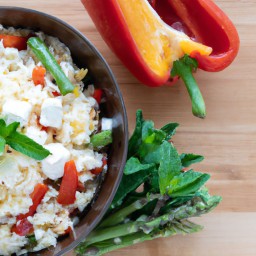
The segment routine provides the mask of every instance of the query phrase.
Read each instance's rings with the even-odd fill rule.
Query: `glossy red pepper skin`
[[[178,21],[186,27],[184,31],[189,36],[194,37],[199,42],[213,47],[213,52],[211,56],[202,56],[197,52],[192,52],[190,55],[198,60],[200,68],[207,71],[220,71],[229,65],[234,59],[237,54],[239,46],[239,38],[236,30],[234,26],[227,16],[213,1],[209,0],[149,0],[150,4],[154,7],[162,19],[170,25]],[[173,82],[170,83],[170,71],[162,76],[156,75],[148,66],[143,59],[130,32],[123,16],[120,8],[116,0],[81,0],[95,24],[98,30],[107,44],[126,66],[136,78],[146,85],[154,87],[169,83],[170,86]]]
[[[135,77],[139,78],[140,81],[145,84],[151,86],[160,86],[168,81],[170,77],[169,71],[162,77],[156,75],[145,63],[127,26],[124,18],[122,14],[119,6],[116,0],[81,0],[87,10],[92,19],[101,35],[105,41],[111,49],[127,67]]]
[[[196,41],[206,45],[212,47],[213,51],[210,56],[203,56],[197,52],[193,52],[189,55],[197,60],[200,68],[206,71],[214,72],[223,70],[230,65],[237,55],[239,48],[239,37],[236,29],[231,20],[227,16],[213,1],[209,0],[155,0],[151,4],[163,20],[169,25],[179,30],[181,30]]]

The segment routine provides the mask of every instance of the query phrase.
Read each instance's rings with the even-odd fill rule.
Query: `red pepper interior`
[[[184,6],[185,6],[186,10],[182,10],[175,1],[165,0],[156,0],[155,5],[155,9],[161,18],[169,25],[173,27],[178,30],[182,31],[188,35],[188,36],[205,45],[212,47],[213,51],[211,55],[217,55],[228,51],[230,47],[230,42],[228,37],[226,33],[222,28],[220,23],[213,17],[211,11],[206,9],[200,5],[200,1],[180,0]],[[189,18],[187,14],[187,13],[189,13]]]

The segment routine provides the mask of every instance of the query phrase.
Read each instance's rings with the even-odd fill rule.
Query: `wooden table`
[[[199,71],[196,75],[206,101],[208,114],[206,120],[200,120],[192,116],[190,110],[190,103],[184,86],[180,83],[171,88],[165,87],[154,89],[143,86],[135,79],[112,53],[102,40],[95,27],[79,0],[72,1],[64,0],[60,1],[56,0],[16,0],[8,1],[0,0],[0,5],[10,5],[31,8],[57,16],[75,27],[87,36],[95,45],[103,55],[111,67],[119,83],[125,101],[128,114],[130,131],[134,128],[136,109],[141,108],[146,118],[154,120],[157,128],[170,121],[181,123],[174,141],[180,152],[192,152],[205,155],[206,159],[203,163],[197,166],[198,170],[210,173],[213,177],[208,184],[211,193],[223,196],[223,203],[212,213],[195,221],[204,225],[205,229],[200,233],[184,237],[180,236],[148,242],[115,252],[110,255],[123,255],[200,256],[256,256],[256,99],[256,0],[216,0],[217,4],[225,10],[236,25],[241,39],[241,47],[239,55],[235,62],[223,72],[211,74]]]

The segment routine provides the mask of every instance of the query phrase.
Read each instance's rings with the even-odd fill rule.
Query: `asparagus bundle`
[[[216,207],[222,199],[218,196],[210,196],[204,185],[211,175],[194,171],[193,169],[186,170],[191,164],[199,162],[205,159],[201,156],[192,154],[183,154],[179,155],[171,140],[176,131],[178,123],[170,123],[159,129],[155,129],[153,121],[143,120],[142,111],[138,109],[136,117],[136,126],[133,134],[129,141],[128,154],[128,159],[125,168],[123,177],[117,192],[109,210],[95,230],[76,249],[77,255],[102,255],[111,251],[145,241],[161,237],[167,237],[179,234],[187,234],[200,231],[202,227],[188,220],[189,218],[199,216],[207,213]]]

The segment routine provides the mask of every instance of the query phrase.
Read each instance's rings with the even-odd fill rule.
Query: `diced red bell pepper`
[[[72,161],[67,162],[64,167],[64,175],[61,182],[59,193],[57,200],[59,204],[66,205],[73,204],[75,201],[76,197],[76,193],[78,186],[78,174],[74,160],[70,160]]]
[[[70,228],[69,226],[64,232],[63,236],[64,235],[65,235],[69,234],[72,230],[71,226]]]
[[[102,166],[94,169],[92,170],[91,171],[92,174],[97,175],[101,173],[103,170],[105,165],[106,167],[107,163],[107,158],[105,157],[103,157],[102,162]]]
[[[17,220],[17,224],[12,227],[11,231],[21,236],[24,236],[29,234],[33,232],[33,226],[27,219],[27,217],[32,216],[35,214],[37,208],[41,202],[45,195],[48,190],[48,186],[44,184],[37,184],[34,189],[34,190],[30,195],[31,198],[33,203],[30,207],[28,213],[24,214],[20,214],[16,219]]]
[[[20,214],[17,218],[19,220],[23,219],[29,216],[33,216],[36,211],[37,208],[41,202],[48,190],[48,186],[40,183],[36,185],[33,192],[30,195],[31,198],[33,203],[30,207],[28,213],[24,214]]]
[[[98,102],[96,103],[100,104],[102,97],[103,91],[100,89],[95,89],[94,91],[93,98]]]
[[[19,50],[19,51],[28,49],[27,48],[27,41],[29,37],[16,36],[10,35],[0,35],[0,40],[3,40],[3,44],[5,48],[9,47],[11,48],[15,48]]]
[[[45,84],[45,79],[46,69],[44,67],[40,66],[36,66],[33,70],[32,75],[32,79],[35,85],[40,85],[44,86]]]
[[[33,230],[33,225],[26,219],[28,218],[25,218],[20,220],[19,219],[18,223],[11,228],[11,232],[13,232],[20,236],[27,236],[29,234],[33,233],[34,229]]]
[[[81,0],[102,36],[108,45],[134,75],[144,84],[155,87],[165,84],[169,81],[173,62],[187,54],[197,59],[199,63],[199,68],[209,71],[218,71],[223,69],[229,65],[234,59],[237,54],[239,46],[239,38],[236,29],[225,13],[211,0],[149,0],[148,4],[146,0],[131,1],[121,0],[110,0],[106,1],[98,0]],[[181,29],[183,33],[176,31]],[[172,26],[171,30],[167,23]],[[200,46],[197,42],[204,44]],[[212,46],[212,53],[209,51]],[[166,23],[162,22],[161,17]],[[156,12],[152,9],[155,8]]]
[[[53,91],[52,93],[54,97],[57,97],[62,95],[58,92],[57,91]]]

